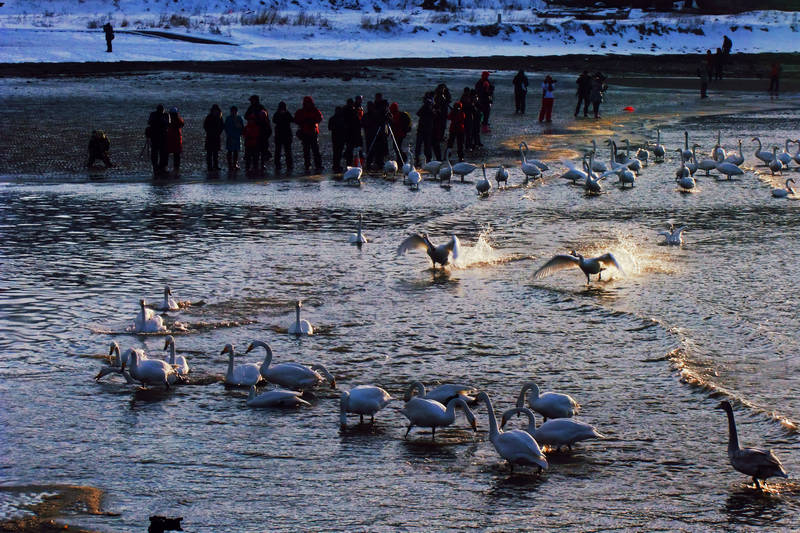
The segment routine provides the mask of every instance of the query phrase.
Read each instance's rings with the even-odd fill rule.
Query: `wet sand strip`
[[[55,521],[68,513],[77,513],[114,516],[116,514],[103,511],[101,507],[102,491],[94,487],[82,486],[48,485],[20,485],[16,486],[0,486],[0,491],[12,495],[18,494],[45,493],[40,502],[26,506],[31,515],[0,521],[0,531],[6,532],[29,533],[67,532],[84,533],[93,533],[92,531],[63,524]]]

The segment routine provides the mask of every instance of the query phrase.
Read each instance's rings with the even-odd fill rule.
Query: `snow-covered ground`
[[[800,17],[797,12],[757,11],[735,15],[703,15],[630,11],[626,19],[610,18],[617,11],[609,10],[606,20],[583,20],[579,16],[554,13],[542,0],[527,1],[525,10],[518,1],[484,0],[463,0],[457,12],[428,12],[405,0],[377,1],[363,6],[359,0],[219,0],[215,1],[187,0],[10,0],[0,7],[0,56],[4,62],[52,62],[280,59],[357,59],[403,57],[506,56],[619,53],[624,54],[701,53],[721,46],[723,34],[733,39],[734,52],[795,52],[800,34]],[[134,33],[153,30],[226,42],[234,46],[186,42]],[[110,20],[116,29],[113,54],[107,54],[101,25]]]

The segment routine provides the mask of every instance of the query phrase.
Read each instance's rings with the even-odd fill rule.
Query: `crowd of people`
[[[445,83],[440,83],[432,90],[424,93],[420,107],[416,111],[416,136],[412,139],[414,124],[411,113],[377,92],[371,102],[358,95],[337,106],[327,122],[332,146],[332,169],[334,173],[344,172],[346,166],[361,166],[367,170],[382,170],[386,161],[392,159],[400,165],[413,156],[413,162],[444,160],[447,150],[454,149],[459,162],[468,154],[482,147],[481,135],[491,133],[490,120],[495,88],[488,71],[483,71],[474,86],[466,86],[456,100]],[[246,111],[241,116],[237,106],[231,106],[226,117],[218,104],[213,104],[204,120],[206,167],[208,171],[220,171],[219,153],[225,148],[228,172],[237,172],[242,159],[245,173],[250,176],[265,175],[268,162],[273,161],[276,174],[284,167],[289,173],[294,169],[293,146],[295,137],[301,142],[304,170],[324,171],[320,148],[320,129],[324,117],[311,96],[303,97],[301,105],[292,113],[284,101],[279,102],[272,116],[258,95],[251,95]],[[154,176],[168,176],[171,155],[173,176],[180,176],[184,121],[177,107],[166,108],[160,103],[149,116],[145,133]],[[578,79],[578,104],[575,111],[576,118],[582,105],[585,118],[591,102],[595,117],[599,117],[599,106],[607,86],[600,71],[591,76],[586,70]],[[549,75],[542,81],[542,103],[539,122],[551,122],[556,81]],[[524,115],[529,81],[524,71],[520,70],[512,81],[516,113]],[[103,150],[99,150],[97,139],[90,143],[90,166],[97,158],[108,162],[109,140],[103,133]]]

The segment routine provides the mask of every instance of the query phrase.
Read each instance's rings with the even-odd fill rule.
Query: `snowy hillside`
[[[732,38],[735,52],[794,52],[800,33],[800,18],[797,13],[773,11],[750,12],[737,15],[705,15],[614,10],[585,12],[555,11],[542,0],[461,0],[461,8],[453,11],[432,11],[419,8],[421,1],[307,0],[29,0],[6,2],[0,9],[0,45],[6,62],[80,61],[131,61],[256,59],[430,57],[506,55],[539,55],[627,53],[695,53],[719,47],[725,34]],[[114,54],[106,54],[101,26],[109,20],[115,26]],[[165,38],[172,35],[210,40],[225,44],[210,44]]]

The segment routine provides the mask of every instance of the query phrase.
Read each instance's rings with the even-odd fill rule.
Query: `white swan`
[[[475,399],[479,401],[483,400],[487,408],[490,427],[489,438],[498,454],[509,463],[512,473],[514,465],[529,466],[535,466],[541,471],[549,467],[546,458],[535,439],[528,432],[521,430],[514,430],[503,432],[498,429],[494,409],[488,395],[484,392],[480,392]]]
[[[664,147],[660,143],[660,129],[657,128],[657,140],[655,146],[653,147],[654,161],[663,161],[665,157],[666,151]]]
[[[597,159],[592,159],[591,168],[592,166],[592,171],[601,173],[606,172],[609,168],[605,163]],[[593,138],[591,142],[592,144],[592,153],[596,154],[597,150],[597,146],[596,142]]]
[[[591,164],[594,158],[594,154],[592,151],[589,156],[589,163],[584,162],[584,170],[587,175],[584,185],[585,190],[589,193],[596,194],[602,192],[600,181],[601,181],[614,172],[615,171],[608,171],[599,177],[595,177],[591,169]]]
[[[362,176],[363,170],[361,166],[361,162],[360,151],[358,159],[355,157],[356,149],[354,148],[352,152],[353,159],[356,161],[356,166],[347,166],[345,171],[342,176],[343,180],[348,182],[355,183],[360,185]]]
[[[180,305],[172,296],[171,290],[169,286],[165,286],[164,291],[164,297],[163,301],[161,305],[158,309],[162,311],[175,311],[180,309]]]
[[[374,415],[394,400],[385,390],[379,387],[371,385],[361,385],[353,388],[349,391],[343,391],[340,400],[340,425],[345,428],[347,421],[347,414],[351,413],[360,415],[360,423],[363,424],[364,415],[369,415],[371,419],[370,423],[374,423]]]
[[[688,131],[684,131],[684,137],[685,143],[684,148],[681,152],[682,156],[683,159],[687,161],[691,159],[692,155],[690,148],[689,150],[688,137]]]
[[[685,176],[683,177],[676,177],[676,181],[683,191],[687,191],[696,188],[696,182],[694,178],[690,176]]]
[[[732,162],[724,161],[716,165],[716,170],[722,174],[726,175],[730,181],[732,176],[737,175],[743,175],[744,171]]]
[[[227,370],[224,381],[225,385],[238,387],[245,386],[249,387],[256,385],[263,380],[260,371],[261,363],[250,363],[234,366],[234,360],[235,352],[233,344],[226,344],[220,355],[228,353],[229,359]]]
[[[561,162],[569,169],[559,177],[572,180],[575,184],[578,180],[585,181],[587,177],[587,173],[580,169],[571,161],[562,158]],[[584,160],[585,162],[585,155]]]
[[[142,298],[139,303],[140,305],[140,310],[134,320],[134,331],[138,333],[154,333],[166,331],[166,328],[163,323],[163,319],[151,309],[146,308],[146,301]]]
[[[502,181],[507,188],[508,184],[509,173],[502,164],[497,168],[495,175],[495,179],[497,182],[499,188]]]
[[[413,156],[410,152],[406,152],[406,158],[403,162],[401,169],[400,169],[405,179],[412,170],[414,170],[414,160]],[[402,161],[402,156],[401,159]]]
[[[413,381],[404,393],[404,401],[408,402],[415,394],[419,397],[426,399],[433,400],[446,405],[452,398],[462,397],[472,404],[475,400],[474,395],[478,392],[473,386],[461,383],[452,383],[442,384],[427,392],[424,385],[419,381]]]
[[[121,368],[123,374],[127,365],[128,366],[131,377],[144,385],[164,385],[165,389],[169,389],[171,383],[179,382],[179,377],[175,369],[170,365],[164,361],[155,359],[140,359],[139,353],[135,350],[131,350],[128,361],[122,363]]]
[[[358,217],[357,232],[350,235],[349,240],[349,244],[354,244],[359,246],[369,241],[366,238],[362,233],[362,214],[359,213]]]
[[[757,488],[762,489],[761,480],[765,480],[771,477],[780,477],[789,478],[780,461],[771,450],[767,451],[753,448],[739,448],[738,436],[731,404],[727,401],[723,401],[716,407],[725,411],[728,419],[729,433],[728,456],[731,464],[735,470],[752,477],[754,483]]]
[[[463,182],[466,175],[471,173],[478,168],[476,165],[469,163],[463,162],[459,162],[452,166],[452,173],[461,177],[461,181]]]
[[[800,140],[795,140],[794,143],[798,145],[798,148],[796,152],[793,157],[794,161],[798,164],[800,165]]]
[[[726,154],[725,150],[721,146],[721,131],[718,131],[717,143],[712,151],[712,159],[718,163],[723,162],[726,158]]]
[[[534,273],[534,279],[541,279],[563,269],[574,267],[579,267],[587,277],[587,284],[590,283],[590,274],[598,274],[598,281],[602,281],[601,276],[607,265],[612,265],[624,275],[622,267],[611,253],[607,253],[597,257],[587,259],[573,250],[568,254],[561,254],[557,255],[552,258]]]
[[[302,394],[301,392],[278,389],[270,390],[257,395],[256,392],[256,385],[251,385],[246,403],[247,407],[256,408],[268,408],[273,407],[288,408],[300,406],[310,406],[311,404],[301,398]]]
[[[295,303],[296,319],[294,323],[289,326],[288,331],[289,335],[304,336],[309,336],[314,334],[314,330],[313,327],[309,321],[300,319],[300,310],[302,306],[302,302],[298,299]]]
[[[404,406],[400,411],[410,422],[404,437],[406,439],[410,431],[415,426],[432,428],[432,440],[435,440],[435,431],[436,427],[445,427],[451,425],[455,420],[455,409],[456,405],[462,408],[473,429],[476,430],[476,423],[474,415],[463,398],[459,397],[451,399],[446,406],[436,401],[413,396]]]
[[[388,174],[391,174],[393,179],[398,171],[398,165],[396,161],[392,159],[388,159],[384,164],[383,173],[383,177],[386,178]],[[405,175],[408,173],[404,172],[403,174]]]
[[[482,165],[483,178],[478,180],[476,183],[476,189],[480,195],[486,195],[492,190],[492,185],[488,178],[487,179],[485,164]]]
[[[725,159],[725,162],[731,163],[737,166],[739,166],[743,163],[745,159],[743,155],[742,146],[742,142],[740,138],[738,141],[738,153],[729,153]]]
[[[324,381],[328,380],[332,388],[336,388],[336,381],[323,365],[319,364],[308,366],[298,363],[283,363],[272,365],[273,353],[269,345],[261,341],[252,341],[245,353],[248,353],[257,347],[263,347],[266,352],[265,358],[259,368],[261,376],[268,381],[289,389],[302,391],[309,390],[319,385]]]
[[[773,146],[772,158],[768,165],[768,166],[771,171],[772,175],[779,171],[782,176],[783,163],[779,159],[777,155],[777,146]]]
[[[789,169],[788,168],[793,159],[791,154],[789,152],[789,144],[794,142],[790,139],[785,139],[785,150],[777,156],[785,168]]]
[[[536,429],[535,422],[535,415],[530,409],[523,407],[515,407],[502,413],[501,430],[514,414],[525,414],[529,420],[529,424],[526,430],[537,442],[541,446],[549,446],[558,450],[563,446],[567,446],[571,450],[573,444],[586,440],[595,439],[605,439],[604,435],[600,434],[595,427],[589,424],[575,420],[566,418],[556,419],[545,422]]]
[[[754,154],[757,159],[761,160],[764,166],[770,165],[768,164],[773,158],[772,152],[762,150],[762,144],[759,137],[755,137],[751,139],[759,144],[757,149],[756,149]]]
[[[429,160],[422,166],[422,170],[436,177],[438,176],[438,172],[440,168],[443,164],[441,161],[435,160]]]
[[[433,264],[435,270],[437,262],[444,268],[445,265],[449,264],[451,259],[456,261],[460,252],[460,242],[454,234],[448,243],[436,246],[429,239],[427,233],[421,234],[413,234],[404,240],[398,247],[396,256],[400,256],[413,249],[425,249]]]
[[[128,364],[130,354],[134,350],[130,348],[121,353],[118,343],[115,341],[111,343],[108,354],[110,359],[107,365],[103,366],[95,377],[95,381],[99,381],[103,376],[113,373],[117,373],[122,375],[126,380],[126,382],[130,384],[134,382],[129,373],[130,372],[123,372],[122,367],[123,363]],[[143,351],[139,350],[140,359],[146,359],[146,356]]]
[[[166,338],[163,350],[170,349],[170,357],[168,362],[176,371],[181,376],[186,376],[190,372],[190,368],[186,359],[184,356],[176,356],[176,350],[173,336],[170,335]]]
[[[698,169],[706,172],[706,176],[710,176],[710,170],[715,170],[719,163],[713,159],[703,159],[698,161],[696,155],[695,149],[701,145],[695,144],[692,147],[692,151],[693,159],[696,164]]]
[[[412,170],[407,174],[407,181],[410,186],[411,190],[419,190],[419,186],[422,180],[422,176],[418,170],[412,166]]]
[[[446,181],[450,183],[453,173],[453,167],[450,160],[450,149],[448,148],[445,153],[445,161],[441,163],[437,172],[437,178],[442,182]]]
[[[686,228],[686,226],[681,226],[677,228],[670,224],[670,231],[661,231],[657,234],[665,236],[665,243],[669,245],[683,245],[683,240],[682,233]]]
[[[542,176],[542,168],[534,162],[527,159],[528,145],[524,142],[520,142],[519,148],[522,161],[521,164],[521,169],[525,177],[526,184],[529,178],[537,179]]]
[[[529,407],[543,416],[545,422],[549,419],[570,418],[579,412],[580,406],[572,397],[566,394],[550,392],[540,393],[538,385],[532,381],[524,384],[517,399],[516,407],[523,407],[525,399],[525,392],[530,389],[530,392],[527,399]]]
[[[778,198],[785,198],[790,195],[794,196],[795,192],[793,188],[789,185],[790,182],[794,184],[795,182],[794,178],[790,178],[785,181],[785,188],[776,188],[772,189],[772,196]]]

